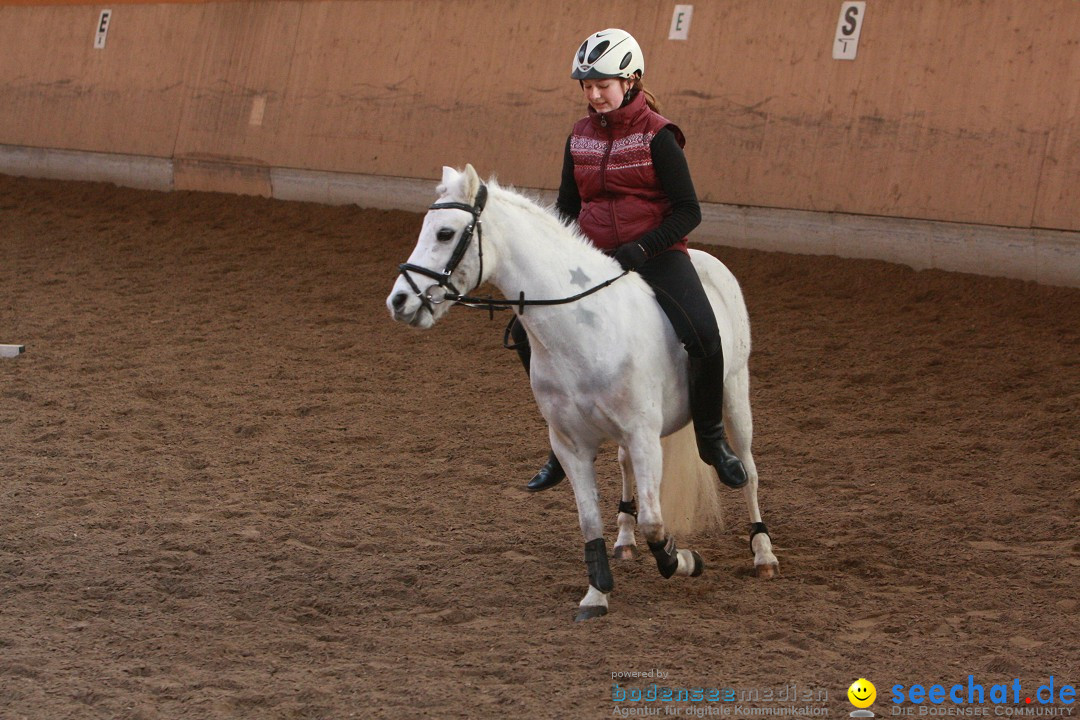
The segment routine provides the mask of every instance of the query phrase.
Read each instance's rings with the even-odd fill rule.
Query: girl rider
[[[681,129],[659,114],[656,100],[640,81],[644,73],[643,53],[635,39],[623,29],[608,29],[588,36],[573,58],[571,78],[578,80],[589,107],[587,116],[577,122],[567,140],[556,208],[567,222],[576,221],[581,232],[597,247],[610,254],[626,269],[636,271],[651,287],[689,356],[690,401],[700,457],[715,467],[722,482],[735,489],[747,483],[746,469],[727,443],[722,419],[724,363],[719,330],[710,304],[687,252],[687,234],[701,222],[700,208],[683,151],[685,139]],[[545,464],[526,486],[532,491],[552,487],[566,476],[553,452]],[[522,362],[528,372],[531,355],[525,330],[515,317],[509,329]]]

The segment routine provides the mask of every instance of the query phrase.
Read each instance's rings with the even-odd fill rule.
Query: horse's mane
[[[563,221],[552,203],[543,203],[524,194],[512,187],[502,187],[493,176],[487,181],[489,197],[497,197],[498,201],[521,210],[545,230],[545,242],[558,243],[558,249],[567,254],[581,255],[594,260],[605,261],[618,269],[616,261],[598,249],[571,223]]]

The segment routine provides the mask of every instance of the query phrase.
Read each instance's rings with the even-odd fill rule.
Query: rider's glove
[[[643,248],[637,242],[630,242],[620,246],[615,250],[614,257],[623,269],[628,271],[637,269],[648,260],[648,256]]]

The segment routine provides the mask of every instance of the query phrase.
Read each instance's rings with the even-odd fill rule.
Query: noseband
[[[476,196],[475,204],[471,205],[465,203],[449,202],[432,204],[428,210],[447,209],[456,209],[468,212],[473,216],[472,221],[464,228],[447,264],[441,273],[415,264],[405,263],[399,265],[399,272],[406,280],[424,306],[433,314],[433,305],[440,304],[447,299],[456,300],[464,297],[450,280],[452,274],[457,268],[464,257],[475,231],[478,240],[479,271],[476,282],[470,292],[480,286],[483,276],[483,255],[481,214],[486,204],[488,192],[486,185],[481,184]],[[409,273],[414,272],[433,279],[440,287],[449,291],[443,298],[437,301],[420,289]]]

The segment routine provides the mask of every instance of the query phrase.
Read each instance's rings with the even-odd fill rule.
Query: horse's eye
[[[443,228],[438,231],[436,236],[439,241],[444,242],[450,241],[456,234],[454,230],[449,228]]]

